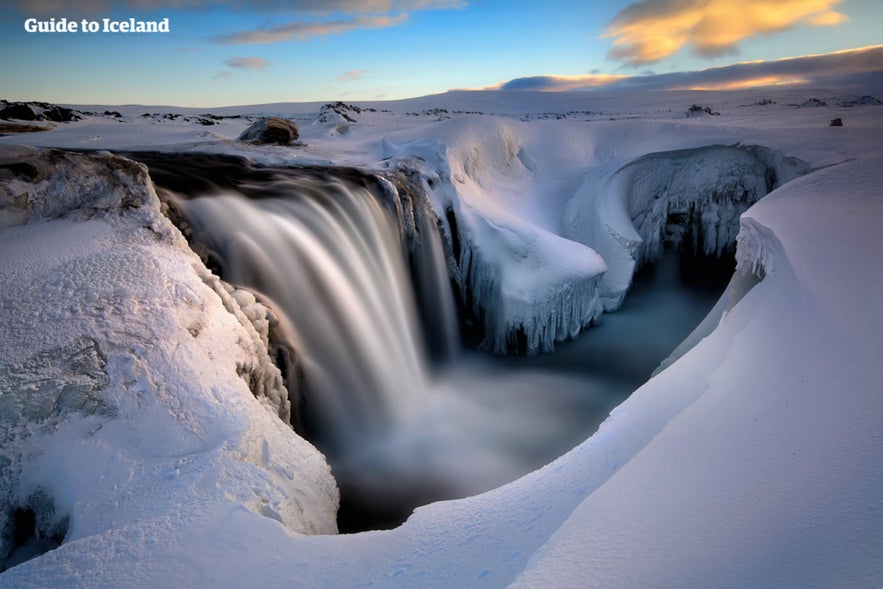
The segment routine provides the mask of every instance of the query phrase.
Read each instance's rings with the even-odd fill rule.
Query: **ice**
[[[806,163],[764,147],[736,145],[714,145],[694,149],[660,152],[646,155],[626,164],[608,178],[600,180],[601,190],[579,190],[567,207],[576,219],[567,234],[597,249],[611,267],[600,283],[601,296],[606,310],[618,309],[627,291],[635,268],[660,258],[664,248],[679,248],[700,256],[722,257],[733,253],[739,228],[739,218],[750,206],[776,187],[809,170]]]
[[[551,351],[557,343],[573,337],[599,317],[602,311],[597,286],[606,267],[603,260],[589,248],[511,219],[506,227],[496,226],[475,212],[464,208],[449,217],[450,230],[458,244],[457,266],[462,293],[470,310],[480,323],[483,337],[479,347],[494,353],[523,353],[532,354]]]
[[[452,260],[451,269],[481,348],[497,354],[514,353],[534,354],[553,350],[556,344],[571,338],[598,318],[602,311],[597,285],[606,268],[604,260],[591,248],[563,237],[558,230],[560,222],[553,208],[541,207],[535,194],[541,189],[560,199],[556,190],[537,182],[539,155],[533,155],[544,148],[547,138],[519,137],[524,125],[505,120],[446,120],[434,129],[440,139],[402,136],[408,140],[396,143],[385,137],[378,152],[385,161],[395,161],[399,167],[420,172],[442,226]],[[568,157],[578,158],[583,148]]]

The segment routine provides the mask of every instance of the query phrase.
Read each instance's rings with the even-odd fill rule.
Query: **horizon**
[[[577,0],[556,0],[541,6],[525,1],[506,2],[471,0],[330,0],[317,9],[314,1],[242,0],[237,10],[218,0],[88,0],[76,8],[59,9],[57,0],[14,0],[0,11],[0,50],[13,57],[0,64],[7,100],[72,104],[159,105],[186,108],[213,108],[281,103],[344,102],[386,102],[470,90],[524,90],[555,91],[605,89],[734,89],[754,86],[803,87],[840,76],[883,71],[883,47],[877,25],[883,21],[883,6],[869,0],[827,0],[799,1],[749,0],[735,7],[725,0],[616,0],[589,6]],[[130,18],[134,24],[168,20],[170,33],[103,33],[107,25],[127,27]],[[99,32],[26,32],[62,22],[63,18],[80,28],[93,21]]]

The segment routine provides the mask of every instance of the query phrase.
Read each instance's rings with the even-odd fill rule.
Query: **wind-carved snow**
[[[198,261],[179,232],[164,217],[144,166],[107,154],[85,155],[17,148],[0,152],[0,274],[4,287],[0,295],[4,337],[0,343],[0,567],[13,565],[61,542],[72,542],[166,512],[169,527],[193,518],[194,505],[246,510],[276,520],[297,533],[334,532],[337,490],[323,457],[273,416],[286,410],[279,372],[268,357],[261,330],[261,310],[235,289],[231,292]]]

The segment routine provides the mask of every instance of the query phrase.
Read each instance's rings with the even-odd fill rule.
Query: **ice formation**
[[[597,286],[606,267],[603,260],[592,249],[513,219],[507,227],[501,227],[466,206],[452,206],[447,216],[447,224],[462,298],[478,327],[481,338],[479,348],[498,354],[513,353],[532,354],[551,351],[556,344],[573,337],[598,318],[602,310]]]
[[[491,120],[444,120],[437,139],[411,139],[398,144],[384,138],[378,154],[383,160],[422,177],[421,184],[431,200],[443,234],[451,272],[465,311],[468,335],[480,349],[498,354],[515,353],[534,354],[553,350],[555,345],[572,337],[600,317],[602,307],[596,286],[606,269],[605,261],[587,245],[562,237],[555,227],[547,227],[532,211],[518,210],[518,203],[529,202],[538,170],[528,141],[517,133],[524,128],[513,128],[513,121]]]
[[[608,263],[609,270],[600,281],[599,289],[605,310],[614,310],[621,305],[636,268],[660,258],[664,248],[680,248],[689,255],[718,257],[734,254],[741,216],[749,207],[778,186],[810,170],[806,163],[765,147],[752,145],[713,145],[704,147],[648,154],[629,162],[604,179],[590,178],[595,184],[581,187],[567,206],[573,220],[565,233],[571,238],[588,244],[599,252]]]

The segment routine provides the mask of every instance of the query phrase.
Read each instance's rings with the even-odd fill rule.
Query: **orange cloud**
[[[809,80],[805,78],[772,75],[731,81],[706,84],[702,83],[672,88],[675,90],[689,90],[706,91],[735,90],[752,88],[757,87],[780,86],[795,85],[806,84]]]
[[[831,9],[843,0],[640,0],[619,12],[603,36],[614,38],[614,47],[610,52],[610,57],[635,66],[657,62],[686,46],[690,46],[695,54],[708,57],[736,53],[738,41],[758,35],[779,32],[797,25],[830,26],[844,22],[848,17]]]

